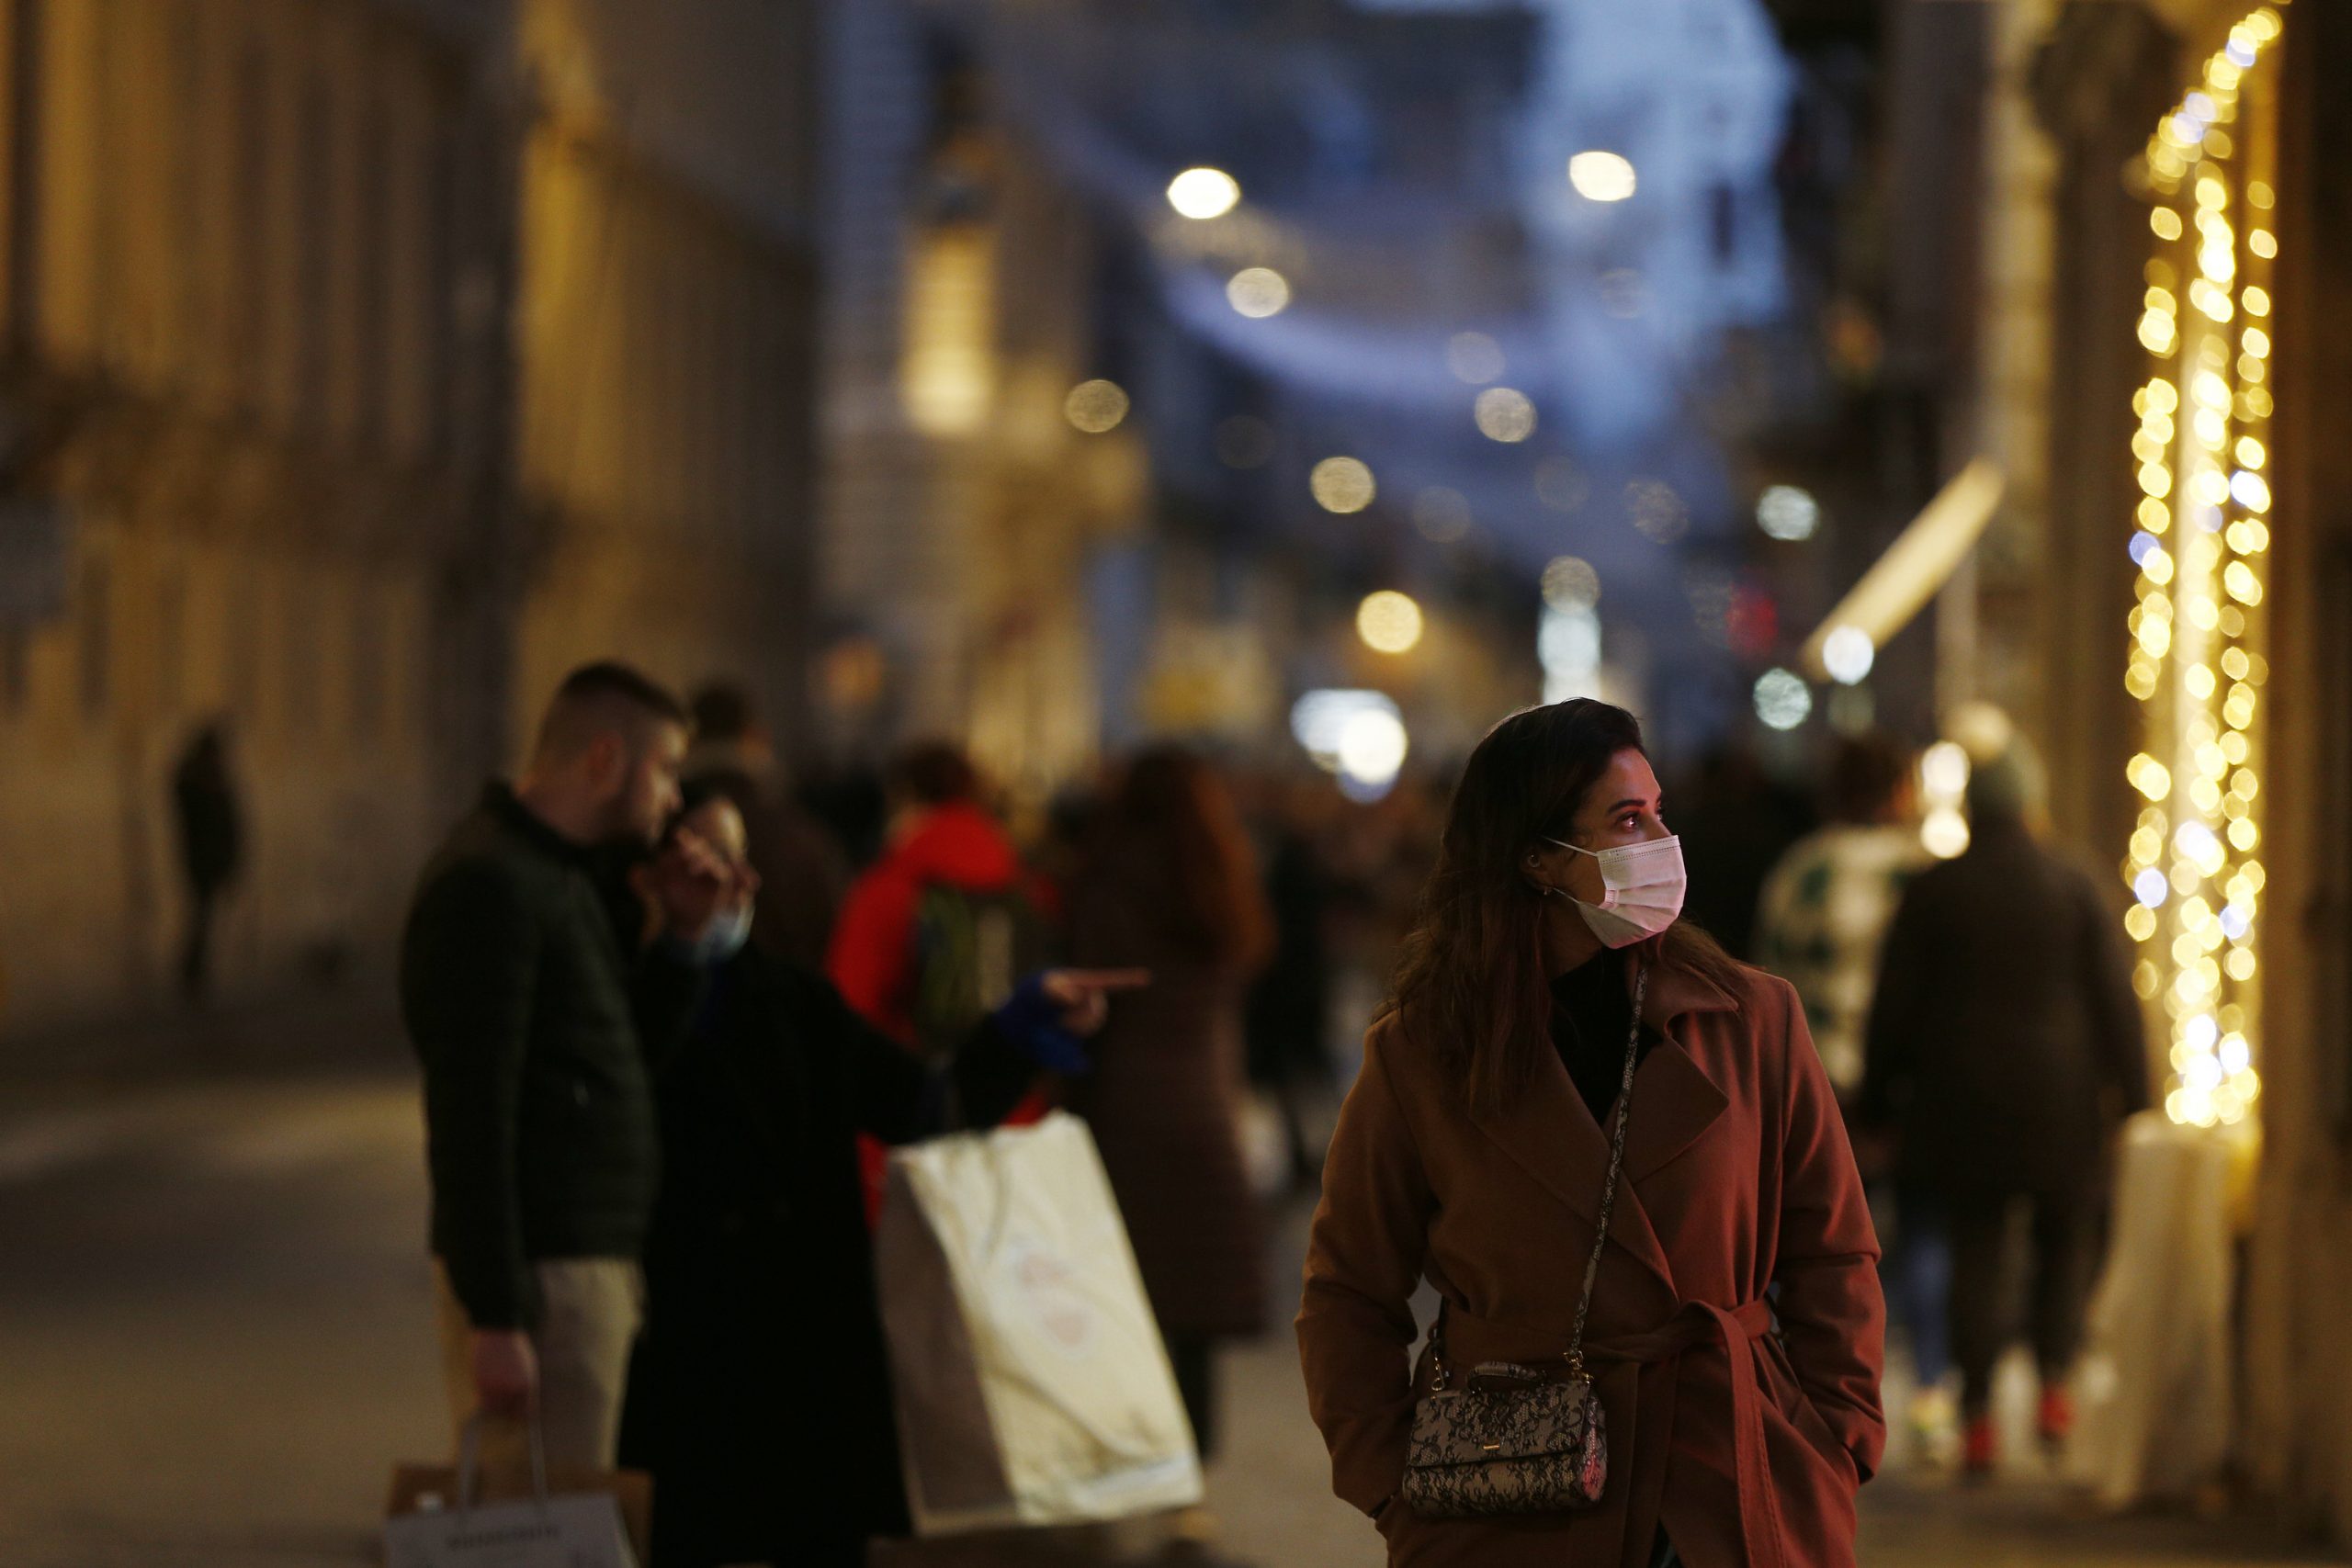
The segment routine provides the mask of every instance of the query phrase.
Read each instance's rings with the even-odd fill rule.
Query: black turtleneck
[[[1623,1074],[1624,1054],[1633,1021],[1633,1006],[1623,953],[1605,948],[1599,955],[1553,979],[1552,1039],[1569,1075],[1596,1122],[1605,1122],[1617,1100]],[[1639,1053],[1645,1056],[1656,1043],[1655,1032],[1645,1027]]]

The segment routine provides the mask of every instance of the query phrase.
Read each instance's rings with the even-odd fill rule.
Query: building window
[[[383,442],[388,374],[386,344],[392,308],[390,276],[393,248],[390,218],[392,122],[388,107],[379,96],[368,104],[357,148],[354,266],[356,342],[353,369],[356,404],[356,434],[362,445]]]
[[[300,198],[299,302],[300,380],[304,412],[315,427],[331,428],[334,359],[333,279],[335,219],[334,185],[334,120],[330,90],[322,81],[312,80],[303,92],[299,146]]]
[[[268,60],[263,45],[250,40],[238,58],[235,86],[236,145],[232,192],[233,253],[236,270],[231,315],[233,326],[232,348],[243,357],[245,399],[254,407],[266,404],[269,389],[267,384],[271,281],[269,271],[270,107]]]

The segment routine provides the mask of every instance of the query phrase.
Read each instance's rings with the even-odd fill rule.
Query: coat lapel
[[[1644,1009],[1645,1023],[1667,1036],[1645,1057],[1635,1082],[1635,1111],[1627,1135],[1626,1176],[1636,1184],[1679,1156],[1707,1132],[1728,1108],[1728,1097],[1700,1066],[1690,1046],[1695,1013],[1735,1010],[1736,1000],[1709,981],[1687,970],[1660,964],[1654,968]]]
[[[1685,1045],[1689,1013],[1733,1009],[1734,1000],[1704,978],[1661,964],[1652,972],[1643,1012],[1645,1024],[1668,1035],[1649,1051],[1636,1075],[1623,1180],[1611,1218],[1610,1238],[1672,1287],[1670,1262],[1639,1200],[1635,1184],[1679,1156],[1707,1131],[1728,1107],[1726,1096],[1699,1066]],[[1555,1054],[1543,1053],[1529,1089],[1507,1109],[1473,1113],[1475,1123],[1560,1201],[1589,1224],[1597,1221],[1610,1156],[1609,1134],[1594,1119]]]

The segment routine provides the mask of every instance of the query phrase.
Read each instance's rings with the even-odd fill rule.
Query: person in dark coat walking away
[[[704,685],[691,701],[695,737],[681,775],[685,784],[708,784],[733,802],[749,828],[751,863],[760,880],[752,939],[766,952],[813,971],[822,970],[838,909],[850,880],[846,857],[829,833],[795,802],[767,732],[755,715],[747,693],[729,682]]]
[[[1326,1032],[1330,1010],[1331,957],[1326,930],[1336,891],[1313,836],[1306,790],[1330,791],[1326,780],[1301,785],[1281,777],[1264,780],[1259,804],[1258,840],[1263,859],[1263,882],[1273,931],[1272,953],[1248,994],[1246,1020],[1250,1079],[1272,1096],[1278,1111],[1292,1186],[1311,1190],[1320,1170],[1321,1148],[1310,1146],[1305,1114],[1306,1099],[1329,1089],[1332,1071]]]
[[[189,1003],[201,1003],[210,994],[213,937],[219,899],[237,883],[244,862],[243,818],[231,766],[225,722],[217,719],[198,730],[175,771],[173,793],[180,859],[190,897],[180,968],[181,993]]]
[[[627,1359],[641,1313],[639,1259],[654,1204],[658,1158],[650,1066],[689,1014],[701,978],[690,954],[727,908],[749,895],[746,877],[688,834],[676,835],[641,877],[650,942],[640,954],[618,935],[599,882],[604,857],[615,844],[652,845],[677,800],[676,770],[686,750],[686,713],[674,698],[634,670],[605,662],[568,676],[550,705],[527,767],[514,786],[493,783],[425,868],[406,926],[399,965],[402,1018],[423,1068],[435,1268],[447,1390],[457,1428],[482,1421],[484,1464],[520,1473],[527,1463],[527,1420],[538,1423],[549,1463],[604,1469],[612,1465]]]
[[[1880,1461],[1883,1314],[1871,1221],[1832,1089],[1789,984],[1736,962],[1681,919],[1682,858],[1633,715],[1581,698],[1514,715],[1480,742],[1458,783],[1420,915],[1335,1134],[1310,1241],[1298,1335],[1310,1409],[1331,1450],[1334,1491],[1374,1519],[1398,1568],[1618,1568],[1854,1565],[1857,1491]],[[1595,1257],[1585,1354],[1606,1419],[1606,1481],[1594,1506],[1487,1518],[1424,1516],[1402,1497],[1416,1404],[1439,1382],[1490,1361],[1562,1367]],[[1440,1295],[1439,1317],[1417,1361],[1412,1298],[1424,1279]],[[1623,1153],[1604,1247],[1595,1251],[1614,1127]]]
[[[2149,1102],[2144,1025],[2114,919],[2089,875],[2041,846],[2031,825],[2041,809],[2040,768],[2018,739],[1975,771],[1968,786],[1972,843],[1959,858],[1924,871],[1907,888],[1884,945],[1867,1038],[1867,1068],[1856,1122],[1893,1140],[1895,1178],[1905,1204],[1938,1206],[1951,1244],[1951,1340],[1962,1374],[1963,1465],[1976,1474],[1994,1469],[1998,1454],[1989,1401],[2013,1289],[2007,1238],[2013,1210],[2030,1213],[2033,1265],[2032,1342],[2042,1382],[2037,1426],[2045,1443],[2061,1444],[2073,1425],[2066,1379],[2079,1342],[2086,1297],[2103,1229],[2113,1143],[2120,1120]]]
[[[1115,1010],[1095,1047],[1096,1072],[1077,1086],[1073,1104],[1092,1126],[1203,1455],[1216,1453],[1219,1436],[1213,1373],[1216,1342],[1261,1331],[1267,1315],[1262,1221],[1249,1179],[1239,1134],[1247,1080],[1242,1013],[1246,986],[1272,946],[1272,930],[1247,838],[1224,784],[1206,761],[1175,746],[1138,753],[1119,775],[1094,823],[1092,844],[1070,900],[1072,961],[1087,965],[1148,968],[1154,985]]]
[[[1052,971],[1032,978],[944,1065],[924,1064],[858,1016],[822,977],[744,942],[756,923],[748,904],[730,908],[703,953],[714,964],[709,992],[684,1042],[655,1072],[662,1148],[661,1191],[645,1255],[649,1314],[631,1365],[621,1460],[654,1475],[657,1501],[651,1568],[704,1568],[753,1562],[826,1568],[863,1563],[869,1539],[906,1532],[908,1521],[854,1139],[861,1133],[898,1145],[958,1124],[992,1125],[1045,1070],[1083,1071],[1082,1037],[1100,1025],[1108,994],[1145,977]],[[736,864],[749,858],[745,825],[730,796],[691,784],[677,824]]]

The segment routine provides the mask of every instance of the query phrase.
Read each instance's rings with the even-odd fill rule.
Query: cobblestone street
[[[88,1082],[10,1088],[0,1106],[0,1320],[8,1371],[0,1381],[0,1562],[10,1568],[300,1568],[368,1562],[390,1462],[431,1455],[442,1439],[422,1241],[424,1198],[416,1106],[405,1070],[389,1061],[332,1073],[213,1076],[161,1088]],[[2041,1568],[2333,1561],[2283,1551],[2244,1523],[2092,1517],[2030,1473],[1966,1493],[1895,1470],[1867,1491],[1862,1560],[1875,1568]],[[1279,1568],[1374,1568],[1381,1556],[1371,1527],[1332,1496],[1285,1330],[1227,1359],[1232,1443],[1211,1474],[1210,1503],[1230,1555]],[[890,1553],[905,1564],[1039,1563],[1065,1559],[1035,1539]],[[1280,1279],[1293,1278],[1304,1212],[1285,1216]]]

